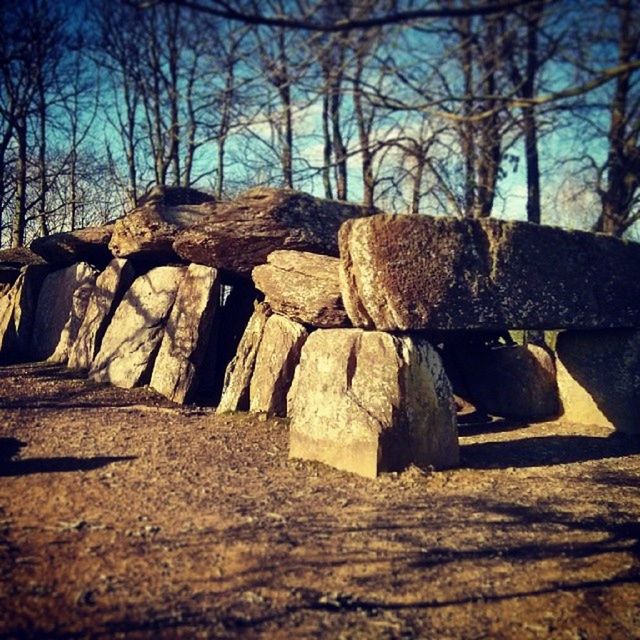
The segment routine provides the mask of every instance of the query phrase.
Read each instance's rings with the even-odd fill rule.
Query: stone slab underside
[[[640,327],[640,244],[602,235],[519,222],[410,216],[380,215],[346,222],[340,230],[341,287],[344,304],[352,323],[357,326],[382,330],[502,330],[510,328],[548,329],[569,328]]]

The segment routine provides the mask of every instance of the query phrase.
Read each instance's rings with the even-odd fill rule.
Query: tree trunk
[[[368,123],[363,102],[363,97],[361,85],[362,74],[364,70],[364,63],[361,49],[357,56],[356,71],[353,82],[354,86],[354,96],[353,96],[362,162],[363,192],[363,205],[367,210],[372,211],[374,207],[374,195],[375,183],[373,171],[373,154],[371,150],[370,135],[370,124]]]
[[[17,149],[16,176],[15,209],[13,214],[11,234],[11,247],[19,247],[23,246],[25,237],[26,215],[27,164],[27,142],[26,119],[23,115],[15,126]]]
[[[322,175],[325,197],[328,199],[333,199],[331,180],[332,144],[331,140],[330,127],[329,98],[327,85],[325,83],[325,88],[322,100],[322,113],[323,145],[323,162]]]

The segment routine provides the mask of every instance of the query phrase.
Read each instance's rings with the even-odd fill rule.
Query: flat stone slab
[[[124,259],[113,259],[97,278],[75,339],[69,351],[68,367],[77,370],[88,370],[97,354],[107,327],[117,306],[135,278],[135,272],[131,263]]]
[[[174,249],[178,255],[187,260],[220,268],[250,278],[253,267],[266,262],[269,253],[281,249],[290,249],[338,256],[337,236],[340,225],[346,220],[368,214],[367,210],[360,206],[336,201],[322,200],[306,194],[286,189],[255,188],[228,202],[218,202],[211,217],[179,233],[174,244]]]
[[[251,379],[249,396],[250,400],[249,410],[253,412],[263,413],[270,417],[275,416],[285,417],[287,413],[287,396],[294,374],[295,369],[298,364],[302,347],[309,334],[302,325],[278,314],[273,314],[267,319],[256,357],[255,365]]]
[[[459,461],[457,426],[451,387],[438,354],[427,341],[406,336],[398,337],[382,332],[370,332],[357,329],[331,329],[314,331],[306,341],[288,398],[288,413],[290,420],[290,457],[317,460],[338,468],[372,478],[382,471],[398,471],[413,463],[422,467],[432,466],[439,468],[455,466]]]
[[[556,346],[556,356],[558,384],[563,411],[561,420],[572,423],[594,424],[633,434],[640,434],[640,330],[600,330],[596,331],[567,331],[559,333]]]
[[[99,351],[89,372],[90,377],[101,382],[109,382],[114,385],[125,388],[132,388],[149,381],[157,352],[163,337],[166,321],[169,315],[186,268],[165,266],[155,268],[135,280],[118,306],[106,331]]]
[[[342,297],[348,314],[354,326],[384,330],[481,330],[633,327],[640,324],[640,244],[602,235],[519,222],[509,222],[493,219],[461,219],[403,215],[380,215],[346,222],[340,232]]]
[[[336,328],[350,325],[341,297],[339,275],[339,259],[314,253],[282,250],[272,252],[267,259],[267,263],[253,268],[252,277],[257,288],[265,294],[265,300],[274,311],[290,318],[295,321],[321,328]]]
[[[95,269],[86,263],[80,263],[52,272],[44,279],[39,293],[31,339],[31,357],[36,360],[45,360],[51,358],[58,351],[55,359],[60,361],[60,352],[65,351],[69,338],[69,334],[65,329],[74,308],[74,294],[79,287],[93,286],[97,273]]]
[[[49,263],[60,266],[66,266],[81,262],[86,262],[103,269],[112,260],[113,256],[108,247],[114,228],[113,223],[97,227],[90,227],[73,231],[57,233],[34,239],[30,246],[31,250],[43,258]]]
[[[220,278],[217,269],[192,263],[187,269],[178,289],[177,295],[169,318],[155,363],[149,386],[176,403],[183,403],[190,400],[196,388],[200,371],[212,334],[215,316],[218,311],[220,298]]]
[[[41,257],[28,248],[24,247],[1,249],[0,252],[0,265],[8,266],[9,267],[21,268],[25,266],[39,264],[45,264],[46,261]]]

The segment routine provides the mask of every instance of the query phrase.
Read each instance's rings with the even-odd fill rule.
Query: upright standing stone
[[[229,364],[226,370],[222,393],[217,409],[217,413],[249,409],[250,385],[254,370],[257,354],[261,343],[266,322],[271,313],[270,309],[263,303],[258,303],[249,321],[238,346],[236,354]]]
[[[54,272],[47,276],[42,285],[38,299],[31,343],[31,353],[33,358],[37,360],[46,360],[54,355],[61,341],[66,342],[68,338],[65,328],[72,312],[75,292],[79,288],[95,282],[96,271],[86,263],[79,263]]]
[[[595,331],[566,331],[559,334],[556,345],[557,353],[558,384],[563,411],[562,420],[570,423],[594,424],[629,433],[640,434],[640,330],[599,330]]]
[[[265,300],[273,310],[296,321],[322,328],[332,328],[348,326],[349,321],[341,299],[339,276],[339,259],[331,257],[307,252],[289,251],[274,251],[268,256],[267,263],[254,268],[252,274],[256,287],[265,294]]]
[[[105,332],[115,310],[125,292],[129,288],[135,277],[135,272],[131,263],[124,259],[114,259],[97,278],[76,338],[70,350],[68,364],[69,368],[88,371],[100,347]]]
[[[116,310],[104,336],[101,347],[88,374],[97,381],[108,382],[123,388],[130,388],[149,382],[154,361],[164,333],[165,325],[175,299],[185,268],[164,266],[155,268],[135,280]]]
[[[488,219],[462,219],[401,215],[380,215],[346,222],[340,230],[341,286],[345,307],[354,326],[384,330],[437,330],[637,327],[640,323],[640,244],[602,235],[527,223]]]
[[[15,285],[16,291],[13,313],[13,322],[16,340],[15,345],[15,357],[24,358],[28,357],[34,329],[35,316],[39,295],[45,279],[51,272],[51,266],[35,263],[23,267],[20,276]]]
[[[287,404],[287,396],[296,367],[299,361],[302,347],[309,334],[303,326],[283,316],[273,314],[267,319],[257,354],[253,373],[250,385],[250,411],[254,412],[265,413],[269,416],[286,416]]]
[[[178,289],[177,294],[154,366],[150,386],[157,391],[174,402],[183,403],[191,398],[196,387],[198,375],[211,338],[215,315],[218,310],[220,295],[220,278],[216,269],[196,264],[190,264]]]
[[[368,477],[375,477],[378,472],[401,470],[411,463],[421,466],[448,467],[458,464],[459,458],[456,417],[451,388],[438,355],[427,341],[407,336],[399,337],[380,332],[367,332],[357,329],[316,330],[306,341],[288,398],[288,412],[290,419],[290,457],[315,460]]]
[[[456,357],[456,365],[463,378],[465,386],[474,405],[492,415],[528,420],[536,420],[558,416],[559,402],[555,367],[552,355],[545,348],[533,345],[472,346],[461,344],[453,347]]]
[[[50,362],[61,363],[66,363],[68,359],[69,351],[77,338],[78,332],[86,313],[90,298],[95,288],[95,281],[99,272],[95,271],[90,277],[87,277],[83,283],[73,292],[72,302],[69,317],[64,327],[55,351],[48,359]]]

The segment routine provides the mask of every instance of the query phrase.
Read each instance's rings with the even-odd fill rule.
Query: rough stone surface
[[[475,406],[492,415],[529,420],[557,417],[559,410],[559,402],[555,367],[552,355],[542,347],[531,345],[508,345],[496,347],[457,348],[456,363],[470,395],[470,399]]]
[[[179,233],[174,246],[177,253],[187,260],[220,268],[249,277],[254,266],[265,263],[272,250],[291,249],[338,256],[337,232],[343,221],[368,214],[363,207],[345,203],[318,199],[306,194],[284,189],[256,188],[231,201],[217,204],[215,214],[190,228]]]
[[[89,369],[100,347],[101,342],[107,327],[117,306],[125,293],[135,278],[135,271],[130,262],[124,259],[114,259],[97,278],[76,337],[69,351],[68,365],[70,369],[83,370]]]
[[[344,303],[353,325],[384,330],[434,329],[438,330],[467,329],[632,327],[640,324],[640,244],[602,235],[518,222],[409,216],[380,215],[366,219],[347,221],[340,230],[341,286]]]
[[[106,331],[99,351],[88,374],[95,380],[110,383],[123,388],[131,388],[149,381],[154,361],[164,333],[164,328],[185,270],[184,267],[165,267],[156,267],[135,280],[118,306]]]
[[[154,366],[150,386],[157,391],[174,402],[181,403],[191,400],[197,384],[197,377],[212,336],[214,317],[218,310],[220,295],[220,279],[216,269],[202,265],[190,264],[180,285],[177,294]]]
[[[51,266],[44,264],[32,264],[22,268],[20,276],[14,286],[16,290],[13,312],[13,322],[15,339],[15,350],[14,357],[23,359],[28,357],[34,329],[35,316],[39,295],[45,279],[51,272]]]
[[[257,288],[265,294],[265,300],[274,311],[299,322],[322,328],[332,328],[348,326],[349,321],[341,299],[339,276],[339,259],[314,253],[282,250],[269,254],[266,264],[255,267],[252,272],[252,277]]]
[[[177,231],[191,225],[205,217],[209,217],[215,208],[214,197],[192,189],[166,188],[155,187],[146,197],[142,197],[140,206],[115,222],[114,231],[108,247],[116,257],[141,257],[157,259],[175,260],[177,257],[172,248]]]
[[[288,398],[288,411],[290,419],[290,457],[321,461],[332,466],[368,477],[375,477],[379,471],[399,470],[412,463],[422,467],[432,465],[438,468],[456,466],[459,461],[456,417],[451,388],[438,355],[427,341],[407,336],[397,337],[381,332],[368,332],[357,329],[330,329],[313,332],[306,341]]]
[[[50,362],[61,363],[66,363],[68,359],[70,349],[76,340],[81,325],[85,317],[89,301],[95,289],[95,283],[98,275],[98,271],[94,271],[91,275],[87,275],[73,293],[70,313],[67,321],[64,327],[55,351],[48,359]]]
[[[90,227],[78,230],[54,234],[34,239],[30,246],[32,251],[42,257],[48,262],[55,265],[65,266],[80,262],[86,262],[103,269],[113,257],[108,247],[114,227],[113,223],[98,227]]]
[[[283,316],[273,314],[267,319],[257,354],[253,373],[250,385],[250,411],[264,413],[268,416],[286,416],[287,408],[287,396],[293,377],[295,369],[299,361],[302,347],[309,334],[303,326]]]
[[[44,259],[26,247],[19,247],[0,250],[0,264],[11,267],[21,268],[25,266],[45,263]]]
[[[248,323],[238,346],[236,354],[229,364],[226,370],[221,397],[217,409],[217,413],[244,410],[248,410],[251,379],[253,375],[256,359],[267,320],[271,313],[270,309],[263,303],[258,303]]]
[[[75,292],[79,288],[95,281],[96,271],[89,265],[85,263],[79,263],[51,273],[45,279],[39,292],[31,341],[31,357],[36,360],[46,360],[53,356],[61,343],[67,344],[68,335],[65,329],[72,313]]]
[[[599,425],[634,434],[640,433],[640,330],[601,330],[597,331],[566,331],[559,334],[556,346],[557,354],[558,383],[563,412],[561,419],[566,422]]]

